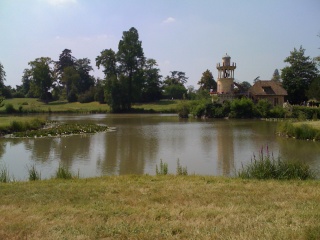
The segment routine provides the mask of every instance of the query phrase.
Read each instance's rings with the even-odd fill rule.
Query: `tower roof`
[[[226,55],[222,57],[222,59],[227,58],[231,58],[226,52]]]

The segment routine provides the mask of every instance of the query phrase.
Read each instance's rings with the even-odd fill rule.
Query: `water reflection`
[[[207,175],[224,175],[229,176],[234,174],[236,169],[249,162],[254,152],[257,155],[262,146],[267,146],[275,155],[280,154],[283,159],[304,161],[317,169],[320,165],[320,143],[279,138],[275,135],[276,123],[254,120],[180,120],[174,115],[63,115],[59,116],[51,116],[51,120],[57,120],[67,122],[93,122],[116,127],[116,132],[103,133],[81,136],[72,136],[60,138],[24,139],[0,139],[0,158],[9,168],[11,173],[17,179],[27,179],[26,166],[34,164],[40,169],[43,178],[51,177],[59,164],[67,166],[74,172],[80,171],[80,176],[85,177],[105,175],[132,174],[155,174],[155,166],[162,160],[168,164],[171,173],[175,173],[178,158],[181,165],[187,167],[189,174],[193,173]]]

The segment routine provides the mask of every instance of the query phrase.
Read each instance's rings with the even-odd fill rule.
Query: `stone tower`
[[[218,72],[217,87],[217,91],[218,95],[222,95],[226,94],[231,96],[229,97],[233,97],[234,81],[234,69],[236,69],[236,64],[234,63],[231,64],[230,59],[231,61],[231,57],[226,54],[222,59],[222,66],[219,62],[217,65]]]

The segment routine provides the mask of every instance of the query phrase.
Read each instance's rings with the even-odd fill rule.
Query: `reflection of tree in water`
[[[75,156],[80,156],[84,159],[87,158],[89,162],[88,158],[90,143],[90,136],[68,136],[70,137],[54,138],[46,138],[28,139],[25,143],[26,148],[32,150],[31,158],[35,161],[42,162],[42,163],[46,162],[50,160],[60,160],[64,166],[71,166],[73,161],[75,160]]]
[[[23,139],[17,138],[0,138],[0,160],[5,153],[5,151],[7,144],[9,144],[11,148],[12,147],[19,144],[23,141]]]
[[[118,126],[116,132],[113,132],[105,134],[106,141],[105,142],[105,158],[103,162],[100,162],[101,165],[99,166],[104,174],[143,174],[146,162],[153,160],[157,154],[158,150],[158,142],[156,128],[151,125],[146,124],[143,119],[118,119],[113,125],[111,122],[111,126]]]

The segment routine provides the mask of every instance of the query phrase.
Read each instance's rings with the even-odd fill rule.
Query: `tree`
[[[2,64],[1,63],[0,61],[0,90],[3,86],[4,88],[4,82],[6,79],[6,73]]]
[[[34,95],[38,97],[46,103],[48,103],[50,96],[49,90],[52,88],[53,80],[53,69],[51,65],[52,65],[53,61],[48,57],[40,57],[42,58],[38,58],[33,61],[29,62],[29,64],[31,67],[30,71],[32,80],[31,81],[31,90],[33,91]]]
[[[158,66],[156,60],[152,59],[147,59],[145,63],[145,65],[143,69],[144,77],[144,82],[142,90],[142,102],[147,102],[160,100],[162,95],[161,86],[161,80],[162,76],[160,74],[160,70],[155,66]]]
[[[187,94],[187,90],[185,86],[184,85],[187,81],[188,78],[186,77],[184,72],[176,71],[171,71],[171,76],[167,76],[164,81],[164,90],[166,97],[170,98],[178,99],[182,99]]]
[[[209,92],[212,88],[213,91],[216,91],[217,87],[217,84],[211,72],[207,69],[206,71],[202,73],[202,77],[201,78],[198,82],[198,85],[200,85],[199,90],[205,90]]]
[[[295,47],[294,50],[290,52],[290,56],[285,59],[284,62],[291,64],[282,69],[281,77],[283,81],[282,83],[283,87],[287,90],[288,94],[288,100],[294,104],[298,104],[302,102],[308,100],[306,95],[311,83],[318,75],[318,71],[315,62],[308,56],[304,56],[305,50],[301,45],[298,51]]]
[[[88,73],[93,70],[92,66],[90,64],[90,60],[87,58],[82,58],[84,59],[80,59],[76,60],[75,65],[76,70],[79,75],[80,76],[79,81],[77,84],[78,89],[78,93],[83,93],[87,91],[92,87],[93,87],[95,83],[94,78]]]
[[[274,69],[276,70],[274,72],[271,80],[276,82],[280,82],[280,78],[281,80],[280,75],[278,69]]]
[[[80,76],[76,69],[72,66],[71,66],[64,68],[64,70],[60,82],[65,86],[66,92],[66,96],[69,102],[73,102],[77,101],[78,87],[79,82],[80,80]]]
[[[139,39],[139,35],[137,30],[133,27],[128,30],[123,32],[122,40],[120,40],[118,45],[117,60],[119,64],[120,73],[124,84],[126,85],[125,89],[128,91],[126,93],[128,102],[125,104],[127,109],[123,110],[129,110],[133,101],[138,101],[141,96],[141,91],[143,84],[143,71],[142,71],[145,61],[142,43]]]
[[[72,51],[69,49],[64,49],[60,55],[59,57],[59,61],[56,62],[58,71],[59,71],[61,75],[62,73],[66,67],[70,67],[75,65],[76,59],[76,58],[71,55]]]
[[[35,97],[28,91],[30,91],[31,83],[31,77],[32,73],[31,73],[30,69],[25,69],[23,73],[22,80],[22,91],[25,96],[30,97]]]
[[[317,99],[315,100],[320,101],[320,76],[319,76],[315,78],[310,85],[310,86],[307,92],[307,95],[309,99]]]

